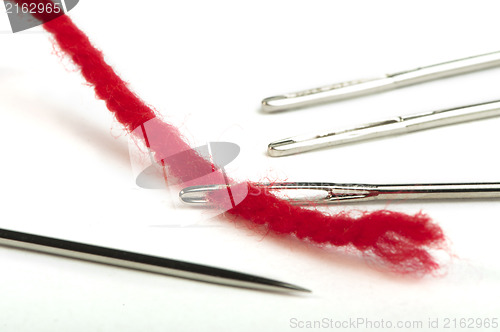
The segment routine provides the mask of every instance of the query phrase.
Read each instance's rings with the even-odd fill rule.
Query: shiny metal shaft
[[[256,186],[270,192],[277,191],[285,191],[285,198],[297,205],[307,205],[328,204],[338,202],[385,200],[444,199],[471,199],[500,198],[500,183],[496,182],[464,183],[433,183],[411,184],[373,184],[314,182],[281,182],[277,183],[261,183]],[[209,185],[205,186],[195,186],[184,188],[179,194],[180,199],[185,203],[193,205],[210,205],[209,194],[218,190],[227,190],[228,185]]]
[[[352,202],[382,200],[451,199],[475,199],[500,198],[500,183],[495,182],[481,183],[439,183],[417,184],[351,184],[308,182],[284,182],[280,183],[263,183],[256,185],[266,191],[285,191],[286,199],[297,205],[309,205],[328,204],[338,202]],[[200,205],[210,205],[208,194],[217,190],[227,190],[227,185],[210,185],[206,186],[196,186],[184,188],[179,195],[181,200],[187,204]]]
[[[322,148],[345,144],[369,139],[412,132],[422,130],[469,121],[493,117],[500,116],[500,101],[492,102],[450,109],[416,114],[398,117],[363,125],[357,127],[327,132],[296,136],[272,142],[268,146],[268,154],[273,157],[278,157],[285,156]]]
[[[351,184],[298,182],[286,182],[284,183],[262,184],[262,186],[268,190],[300,190],[300,195],[290,199],[293,203],[302,205],[317,204],[325,204],[337,202],[356,201],[389,200],[410,200],[423,199],[427,200],[444,199],[473,199],[500,198],[500,183],[441,183],[419,184]],[[323,195],[318,196],[318,192]]]
[[[387,74],[380,77],[343,82],[322,87],[265,98],[262,102],[262,109],[267,112],[283,111],[288,109],[311,106],[315,104],[346,99],[389,90],[423,82],[490,68],[500,66],[500,51],[486,54],[455,60],[391,74]]]
[[[0,229],[0,245],[18,248],[99,263],[144,271],[217,284],[268,291],[292,291],[311,292],[298,286],[274,280],[228,270],[170,259],[103,247],[47,237],[3,229]]]

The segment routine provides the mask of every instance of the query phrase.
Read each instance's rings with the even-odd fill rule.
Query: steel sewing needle
[[[481,199],[500,198],[500,182],[472,183],[433,183],[411,184],[371,184],[312,182],[282,182],[280,183],[260,183],[256,185],[267,191],[287,191],[288,200],[293,204],[302,205],[311,205],[354,202],[380,200],[410,200],[421,199],[425,200],[446,199]],[[195,205],[210,205],[209,194],[219,190],[226,190],[227,185],[207,185],[203,186],[193,186],[185,188],[179,193],[180,199],[185,203]],[[299,195],[294,195],[294,190]]]
[[[110,265],[133,269],[205,282],[258,290],[281,292],[311,292],[302,287],[279,281],[219,268],[176,260],[92,245],[20,232],[3,229],[0,229],[0,245],[67,257]]]
[[[312,150],[355,142],[370,139],[418,131],[448,125],[493,117],[500,116],[500,101],[493,101],[493,102],[471,105],[450,109],[400,116],[358,126],[351,128],[309,134],[291,137],[272,142],[268,146],[268,155],[274,157],[278,157],[301,153]]]
[[[341,100],[389,90],[428,81],[490,68],[500,66],[500,52],[491,52],[493,53],[484,54],[437,64],[400,72],[389,74],[374,78],[353,80],[307,90],[265,98],[262,102],[262,109],[267,112],[273,112],[309,106],[320,103]]]

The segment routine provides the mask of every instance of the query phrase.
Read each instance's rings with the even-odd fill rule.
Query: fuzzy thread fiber
[[[420,273],[431,272],[440,266],[428,252],[429,248],[441,247],[444,239],[442,230],[424,214],[409,215],[399,212],[384,210],[363,213],[359,216],[353,216],[348,213],[329,215],[316,210],[292,205],[288,202],[260,189],[250,182],[242,182],[235,186],[248,186],[248,195],[239,203],[226,212],[234,219],[242,218],[264,227],[275,234],[291,235],[303,240],[322,245],[341,246],[351,246],[366,254],[371,254],[380,259],[390,267],[402,273],[416,272]],[[105,101],[108,109],[127,130],[146,142],[158,161],[163,161],[163,156],[168,156],[183,151],[182,157],[165,162],[171,174],[183,181],[194,179],[214,169],[213,165],[199,155],[185,141],[177,128],[159,119],[153,109],[147,105],[132,92],[126,84],[104,60],[103,54],[93,46],[86,35],[65,14],[54,19],[51,15],[33,14],[36,18],[44,22],[43,27],[52,34],[59,48],[66,53],[79,68],[84,78],[94,89],[97,97]],[[192,184],[200,184],[220,183],[221,175],[219,170],[214,170],[211,176],[204,176],[201,181]],[[51,0],[16,0],[19,4],[28,3],[49,3]],[[215,193],[211,198],[216,205],[219,200]],[[147,131],[135,130],[147,124]],[[146,138],[140,132],[147,132]]]

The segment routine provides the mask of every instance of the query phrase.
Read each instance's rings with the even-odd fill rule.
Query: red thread
[[[243,218],[248,219],[257,224],[265,225],[268,229],[276,233],[294,235],[298,238],[306,240],[319,244],[326,244],[336,246],[346,246],[351,245],[362,252],[371,253],[380,258],[396,271],[403,273],[411,273],[432,272],[440,267],[431,255],[427,252],[426,248],[439,248],[444,240],[443,232],[437,224],[433,223],[427,215],[419,213],[414,216],[387,210],[381,210],[370,212],[363,212],[360,216],[355,218],[346,212],[333,215],[326,215],[317,210],[308,209],[290,204],[249,183],[249,196],[228,212]],[[223,200],[222,194],[216,191],[212,195],[215,202]]]
[[[445,239],[442,230],[425,215],[420,213],[412,216],[399,212],[384,210],[363,213],[360,217],[354,217],[348,213],[341,213],[334,215],[327,215],[318,211],[291,205],[288,201],[280,199],[256,187],[250,182],[244,182],[235,186],[248,186],[249,194],[237,205],[231,209],[227,213],[259,224],[278,234],[294,235],[298,238],[319,244],[337,246],[352,246],[364,253],[373,254],[400,272],[430,272],[438,268],[438,264],[428,252],[428,248],[439,248]],[[213,165],[195,152],[183,139],[177,128],[157,118],[155,112],[134,94],[127,85],[104,60],[102,53],[92,46],[87,36],[65,15],[47,22],[47,17],[35,14],[35,17],[44,21],[44,28],[52,34],[60,48],[67,54],[80,69],[84,77],[94,88],[97,96],[106,102],[107,107],[121,124],[140,139],[145,140],[142,130],[133,130],[142,125],[146,125],[148,144],[158,161],[163,161],[165,157],[183,151],[179,158],[166,160],[166,164],[173,175],[183,181],[191,181],[213,169]],[[196,184],[223,183],[221,173],[217,171],[196,180]],[[51,0],[15,0],[19,3],[47,3]],[[223,198],[215,195],[211,198],[216,202],[221,202]]]

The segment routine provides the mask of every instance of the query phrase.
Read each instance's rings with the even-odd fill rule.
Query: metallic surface
[[[288,190],[285,195],[292,203],[300,205],[309,205],[326,204],[338,202],[384,200],[447,199],[473,199],[500,198],[500,183],[451,183],[417,184],[346,184],[311,182],[284,182],[280,183],[260,184],[263,189],[269,191],[279,191]],[[211,186],[197,186],[184,188],[180,195],[182,201],[189,204],[211,204],[206,196],[210,192],[227,189],[227,185],[213,185]],[[296,191],[299,195],[292,195],[292,191]]]
[[[200,281],[230,286],[270,291],[285,292],[292,291],[311,292],[298,286],[274,280],[228,270],[170,259],[92,245],[47,237],[3,229],[0,229],[0,245],[23,249],[72,258],[155,273]]]
[[[498,116],[500,115],[500,101],[492,102],[444,110],[416,114],[398,117],[356,127],[330,132],[297,136],[284,139],[273,142],[268,145],[268,154],[273,157],[280,157],[304,152],[317,149],[386,136],[406,133],[475,120]]]
[[[380,77],[343,82],[322,87],[298,92],[275,96],[267,98],[262,101],[262,109],[267,112],[283,111],[289,109],[310,106],[315,104],[346,99],[389,90],[423,82],[485,69],[493,67],[500,66],[500,52],[494,52],[485,54],[418,68],[411,70],[390,74],[387,74]]]
[[[209,204],[208,195],[211,192],[222,190],[227,190],[228,186],[226,185],[201,185],[197,186],[193,186],[187,187],[183,189],[179,192],[179,198],[185,203],[193,205],[205,204]]]

